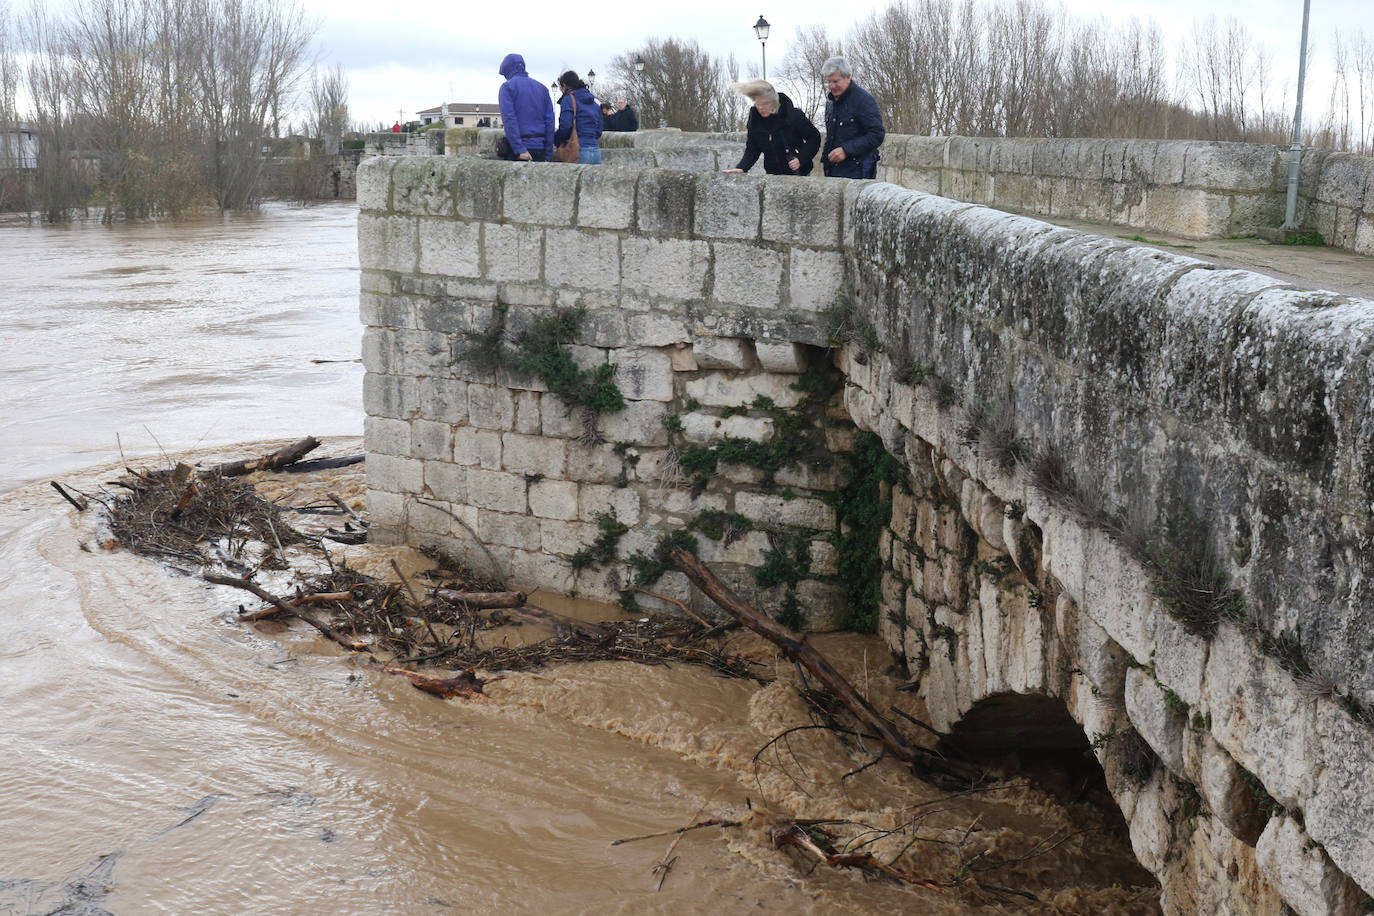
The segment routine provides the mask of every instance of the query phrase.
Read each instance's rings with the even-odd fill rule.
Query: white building
[[[450,103],[446,102],[439,106],[417,112],[417,118],[423,126],[442,121],[447,127],[473,127],[480,126],[501,127],[501,122],[499,106],[495,104],[477,103]]]

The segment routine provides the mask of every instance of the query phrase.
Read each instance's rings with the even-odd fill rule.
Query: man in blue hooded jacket
[[[506,81],[497,93],[504,131],[511,150],[509,158],[527,161],[547,161],[554,147],[554,116],[550,93],[544,85],[528,76],[524,59],[520,54],[510,53],[503,59],[499,71]]]

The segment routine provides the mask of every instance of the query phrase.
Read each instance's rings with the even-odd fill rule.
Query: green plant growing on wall
[[[713,509],[708,509],[701,512],[691,523],[692,527],[713,540],[720,541],[723,546],[729,546],[753,528],[753,522],[742,514]]]
[[[835,504],[837,520],[836,563],[838,579],[845,584],[847,614],[841,625],[862,632],[876,632],[882,598],[882,562],[879,550],[879,538],[890,521],[892,508],[891,485],[898,479],[900,464],[888,452],[880,437],[873,433],[862,432],[855,438],[854,451],[845,456],[843,468],[846,483],[837,493]]]
[[[1321,233],[1315,230],[1307,230],[1293,233],[1284,238],[1283,244],[1287,245],[1304,246],[1321,246],[1325,245],[1324,238]]]
[[[599,441],[595,428],[601,414],[618,412],[626,407],[624,396],[613,380],[618,367],[606,361],[587,370],[577,365],[567,347],[579,334],[586,310],[580,307],[538,317],[531,328],[516,335],[511,349],[506,347],[505,308],[498,309],[493,324],[484,331],[466,335],[467,344],[460,349],[456,360],[477,371],[493,371],[505,367],[538,379],[571,410],[582,411],[585,430],[584,440]]]
[[[973,405],[969,412],[969,421],[962,431],[962,437],[965,443],[975,448],[981,456],[995,462],[1003,471],[1009,471],[1017,464],[1029,458],[1029,445],[1018,433],[1015,422],[1015,413],[1009,404],[993,404],[982,399]]]
[[[629,563],[634,572],[634,583],[645,588],[650,587],[673,566],[669,555],[676,549],[682,549],[695,555],[698,551],[698,541],[690,532],[680,529],[663,535],[649,554],[640,553],[629,558]]]
[[[1142,561],[1150,575],[1155,593],[1169,615],[1180,622],[1193,635],[1211,638],[1223,616],[1238,620],[1244,613],[1243,596],[1229,587],[1224,567],[1213,548],[1205,524],[1189,510],[1183,510],[1167,520],[1161,534],[1148,545]]]
[[[629,531],[629,527],[619,521],[614,509],[595,514],[594,519],[598,529],[598,534],[593,543],[571,555],[569,561],[574,571],[578,571],[611,563],[615,560],[617,548],[620,540]]]

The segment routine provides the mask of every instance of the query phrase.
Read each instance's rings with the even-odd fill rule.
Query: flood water
[[[106,538],[97,512],[76,513],[46,485],[51,477],[95,493],[125,465],[163,466],[175,456],[210,461],[261,454],[271,437],[333,436],[322,451],[343,455],[359,450],[361,368],[348,360],[357,356],[355,210],[333,206],[174,226],[0,227],[0,298],[6,344],[0,363],[0,622],[0,913],[551,913],[922,912],[1150,913],[1157,894],[1113,886],[1139,876],[1096,812],[1024,784],[949,800],[888,760],[846,777],[873,757],[872,748],[843,748],[829,733],[798,732],[783,755],[755,755],[782,730],[809,722],[788,666],[747,633],[731,640],[771,683],[721,679],[702,669],[604,662],[510,675],[490,685],[488,701],[440,700],[358,663],[309,629],[243,625],[235,616],[245,597],[100,543]],[[1037,894],[1041,903],[971,887],[925,890],[811,865],[768,844],[767,826],[780,817],[843,818],[885,831],[920,825],[923,875],[947,879],[965,857],[987,850],[1008,859],[1064,841],[986,878]],[[833,635],[816,641],[881,708],[897,703],[920,715],[876,639]],[[360,505],[364,486],[356,465],[314,482],[273,474],[260,482],[267,497],[298,505],[311,485]],[[660,891],[653,866],[667,855],[672,836],[612,846],[614,840],[672,830],[711,816],[744,821],[744,826],[685,833]],[[360,547],[338,550],[356,565],[423,562],[407,552]],[[907,840],[896,833],[871,847],[890,856]]]

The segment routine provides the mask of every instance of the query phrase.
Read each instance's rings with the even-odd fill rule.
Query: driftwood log
[[[275,470],[297,462],[303,456],[318,447],[321,443],[314,437],[306,437],[257,459],[246,459],[224,463],[202,471],[202,475],[241,476],[261,470]]]
[[[982,776],[981,769],[962,762],[949,760],[934,751],[909,743],[897,729],[894,723],[880,713],[813,647],[803,637],[758,611],[736,595],[694,555],[682,549],[675,549],[669,558],[710,599],[748,628],[778,646],[786,657],[799,663],[848,709],[863,726],[872,730],[892,756],[910,765],[917,776],[946,789],[971,784]]]

